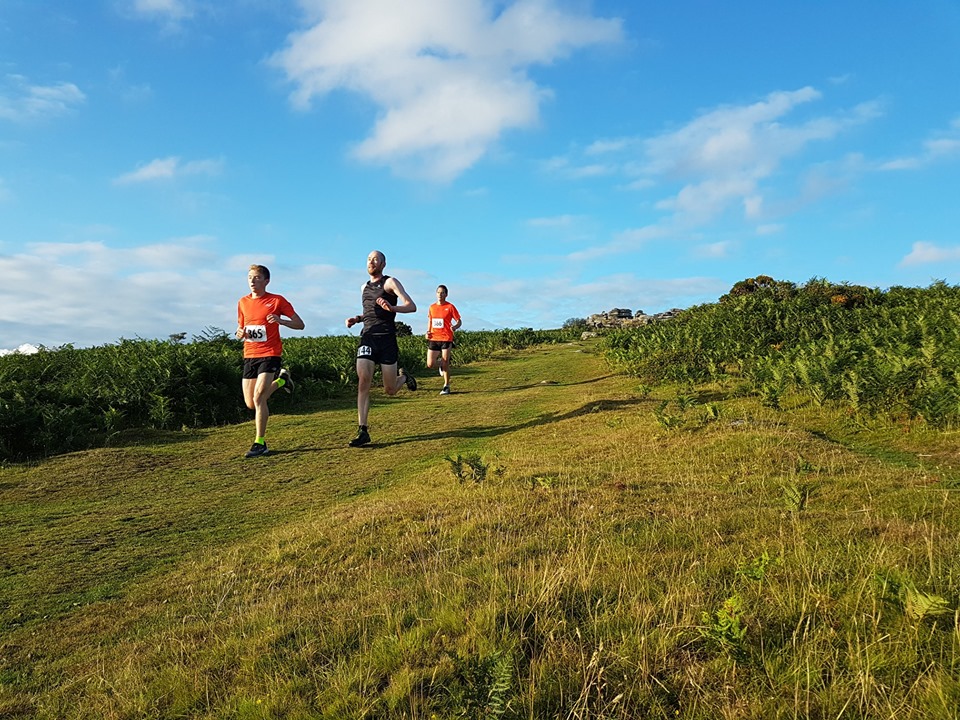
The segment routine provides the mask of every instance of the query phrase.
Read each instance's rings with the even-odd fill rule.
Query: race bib
[[[432,329],[440,330],[444,328],[444,322],[443,318],[431,318],[431,325]]]
[[[358,347],[357,358],[367,358],[372,356],[373,352],[372,347],[364,345]]]
[[[266,325],[248,325],[244,328],[246,333],[245,338],[245,342],[266,342],[267,338]]]

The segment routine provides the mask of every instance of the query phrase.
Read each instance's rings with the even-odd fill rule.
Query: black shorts
[[[397,363],[399,358],[399,350],[396,335],[390,334],[388,335],[377,335],[361,336],[356,356],[358,360],[362,359],[369,360],[381,365],[392,365]]]
[[[267,373],[272,373],[276,375],[280,372],[281,366],[281,356],[268,356],[270,357],[244,358],[243,365],[243,379],[256,379],[260,374]]]
[[[448,350],[452,348],[454,343],[451,341],[438,341],[428,340],[427,346],[430,351],[441,351],[445,349]]]

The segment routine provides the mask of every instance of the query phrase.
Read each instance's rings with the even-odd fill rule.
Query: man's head
[[[258,295],[262,294],[270,280],[270,272],[268,268],[262,265],[254,264],[250,266],[248,273],[248,284],[253,294]]]
[[[367,270],[370,275],[376,277],[381,273],[386,264],[386,259],[384,254],[380,251],[375,250],[368,255],[367,262]]]

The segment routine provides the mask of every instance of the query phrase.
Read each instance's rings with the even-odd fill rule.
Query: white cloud
[[[543,227],[547,228],[568,227],[572,226],[579,219],[578,216],[567,214],[563,215],[548,217],[532,218],[527,221],[527,224],[532,227]]]
[[[615,173],[617,169],[615,166],[595,163],[572,168],[567,171],[568,176],[575,179],[580,178],[585,178],[605,176]]]
[[[934,132],[927,140],[923,142],[921,150],[913,155],[905,156],[884,162],[879,165],[880,170],[889,171],[918,169],[942,160],[960,158],[960,116],[952,120],[948,129]]]
[[[681,127],[652,137],[600,139],[585,148],[584,157],[605,156],[605,169],[621,172],[628,178],[626,189],[649,193],[653,188],[680,188],[651,204],[664,215],[639,232],[629,230],[605,246],[590,248],[574,254],[576,260],[586,260],[636,248],[637,240],[686,235],[690,228],[704,225],[731,211],[739,211],[741,219],[756,223],[789,211],[800,202],[769,202],[768,198],[774,179],[787,158],[801,154],[811,143],[831,140],[850,128],[876,118],[882,110],[878,102],[866,102],[849,109],[792,120],[792,116],[800,108],[821,99],[821,92],[809,86],[797,90],[772,92],[758,102],[741,105],[725,105],[705,111]],[[546,170],[572,177],[577,159],[557,155],[546,164]],[[843,187],[837,179],[828,187],[822,166],[818,188],[823,191]],[[856,164],[849,159],[833,172],[845,169],[847,177]],[[767,222],[760,226],[765,233],[780,226]],[[803,202],[813,198],[809,191]]]
[[[656,186],[656,181],[651,178],[639,178],[641,179],[632,180],[625,186],[627,190],[642,191],[647,190]]]
[[[960,157],[960,138],[941,138],[924,141],[922,152],[913,156],[907,156],[884,162],[880,165],[880,169],[889,171],[918,169],[944,159],[952,157]]]
[[[750,218],[756,218],[762,216],[763,206],[763,197],[758,195],[743,198],[744,212],[745,217]]]
[[[588,156],[622,152],[630,148],[636,141],[626,138],[610,140],[599,140],[590,144],[583,152]]]
[[[457,299],[471,297],[492,298],[483,306],[483,315],[492,327],[513,327],[555,328],[571,317],[581,317],[615,307],[651,313],[715,300],[729,289],[729,285],[713,278],[697,277],[665,279],[643,277],[631,272],[620,272],[587,280],[565,277],[530,279],[503,278],[492,275],[468,274],[459,281],[452,301],[465,317],[465,326],[473,330],[470,305]]]
[[[221,159],[207,159],[182,163],[180,157],[172,156],[166,158],[156,159],[130,172],[124,174],[114,179],[114,184],[119,185],[131,184],[161,180],[172,180],[180,177],[196,175],[206,175],[211,176],[221,174],[224,163]]]
[[[350,267],[286,261],[264,254],[223,255],[215,238],[196,235],[128,249],[97,242],[31,244],[11,255],[0,255],[0,273],[4,278],[0,299],[4,307],[30,307],[29,318],[19,321],[14,312],[4,327],[5,348],[27,345],[54,347],[69,343],[82,347],[116,342],[121,338],[166,338],[175,333],[200,334],[210,326],[233,332],[238,298],[246,292],[246,268],[253,262],[269,265],[273,274],[270,290],[288,297],[306,323],[305,335],[346,334],[343,319],[359,310],[361,285],[366,278],[362,260]],[[717,299],[727,286],[712,278],[653,279],[628,271],[588,280],[579,280],[575,269],[571,277],[513,279],[494,274],[464,273],[451,289],[452,299],[464,315],[466,329],[474,330],[489,327],[559,327],[568,317],[581,316],[616,306],[653,311]],[[450,281],[410,267],[398,266],[390,270],[422,305],[431,298],[438,283]],[[418,332],[426,317],[423,310],[407,319]]]
[[[74,83],[62,82],[51,85],[31,85],[22,75],[6,75],[0,88],[0,118],[20,122],[29,122],[58,116],[67,113],[83,103],[87,97]]]
[[[235,329],[237,300],[248,291],[246,277],[251,263],[266,264],[272,271],[271,291],[288,297],[307,324],[305,335],[344,334],[344,318],[358,312],[361,286],[366,277],[362,260],[350,268],[284,261],[267,253],[223,255],[217,247],[222,244],[210,236],[191,236],[135,247],[115,247],[99,241],[69,243],[49,242],[30,244],[12,254],[0,254],[0,275],[5,279],[0,291],[0,306],[30,308],[29,316],[21,320],[16,312],[9,315],[4,326],[3,346],[10,348],[26,343],[54,347],[69,343],[84,347],[115,342],[121,338],[166,338],[175,333],[199,334],[212,325],[231,333]],[[431,297],[438,281],[431,277],[425,285],[419,272],[396,267],[396,273],[416,289],[415,298]]]
[[[114,248],[99,242],[30,244],[16,254],[0,256],[0,272],[6,280],[0,292],[0,304],[30,308],[29,320],[20,321],[15,315],[10,317],[4,334],[10,344],[58,345],[69,343],[88,345],[115,341],[122,337],[166,337],[173,332],[198,331],[208,325],[223,326],[235,319],[235,301],[244,291],[241,272],[224,270],[212,246],[212,238],[197,236],[133,248]]]
[[[960,260],[960,246],[948,247],[940,247],[931,243],[923,242],[915,242],[912,246],[911,252],[903,258],[899,264],[901,267],[946,262],[951,262]]]
[[[14,349],[0,349],[0,356],[3,356],[17,353],[27,355],[39,352],[39,348],[26,342]]]
[[[589,178],[612,175],[619,171],[618,165],[612,164],[591,163],[576,165],[571,163],[569,158],[557,156],[546,160],[540,163],[542,170],[548,174],[556,174],[569,179]]]
[[[786,157],[797,154],[812,142],[832,139],[845,129],[876,117],[880,111],[877,103],[864,103],[847,112],[815,118],[792,125],[785,122],[786,116],[801,105],[820,99],[822,93],[807,86],[799,90],[770,93],[763,101],[743,106],[724,106],[705,113],[680,129],[646,140],[644,144],[645,162],[640,165],[642,174],[687,183],[676,196],[662,201],[659,207],[675,211],[683,220],[701,223],[713,219],[736,202],[743,205],[746,217],[755,219],[762,204],[761,181],[771,176]]]
[[[635,252],[650,241],[660,239],[668,235],[670,231],[664,226],[654,225],[627,230],[617,233],[612,241],[604,245],[590,247],[568,254],[567,260],[576,263],[592,260],[613,254]]]
[[[733,246],[729,241],[722,241],[698,246],[693,251],[694,257],[702,259],[717,259],[726,258],[729,254]]]
[[[503,6],[480,0],[405,0],[302,0],[313,26],[291,35],[286,47],[271,58],[295,86],[293,105],[306,110],[313,100],[341,88],[369,97],[382,111],[370,135],[357,145],[354,155],[362,160],[390,166],[397,172],[446,182],[475,164],[507,130],[533,127],[539,120],[539,105],[551,92],[538,86],[525,74],[530,66],[555,62],[581,47],[620,40],[620,21],[573,14],[562,10],[555,0],[518,0]]]
[[[747,176],[728,176],[708,179],[698,183],[686,185],[676,196],[662,200],[655,205],[658,209],[669,210],[680,216],[685,222],[703,223],[717,216],[733,202],[745,200],[748,196],[755,197],[756,183],[754,179]],[[752,203],[756,206],[756,200]]]
[[[108,70],[109,81],[111,89],[115,92],[126,102],[133,104],[139,104],[150,99],[153,95],[153,89],[149,84],[145,83],[134,84],[129,82],[127,78],[126,68],[122,64]]]
[[[780,233],[784,230],[785,226],[783,224],[773,223],[765,224],[759,225],[756,229],[756,234],[762,236]]]
[[[136,15],[146,17],[151,19],[155,18],[173,21],[177,21],[193,17],[193,9],[191,4],[185,0],[132,0],[129,5],[129,11]]]

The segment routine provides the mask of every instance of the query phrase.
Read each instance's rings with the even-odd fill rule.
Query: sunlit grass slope
[[[955,718],[960,701],[958,436],[910,427],[855,426],[825,407],[784,403],[779,411],[713,386],[647,389],[611,372],[588,343],[536,348],[455,369],[452,396],[439,397],[440,377],[423,377],[418,393],[373,399],[370,448],[347,448],[356,425],[352,398],[286,413],[278,401],[268,437],[274,455],[252,461],[241,458],[250,441],[251,424],[151,437],[125,447],[91,451],[0,469],[2,640],[0,644],[0,718]]]

